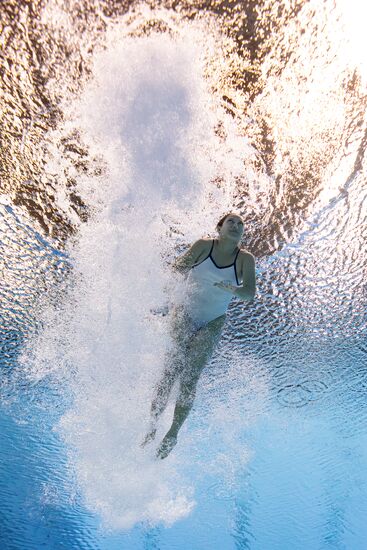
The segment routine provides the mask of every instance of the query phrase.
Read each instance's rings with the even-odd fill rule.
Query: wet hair
[[[242,222],[243,221],[242,216],[234,212],[230,212],[226,214],[218,221],[216,228],[219,231],[227,217],[231,216],[232,215],[241,218]]]

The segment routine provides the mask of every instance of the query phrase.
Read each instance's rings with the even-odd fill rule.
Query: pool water
[[[50,0],[32,6],[7,0],[2,6],[4,116],[0,208],[1,306],[0,315],[0,459],[1,549],[235,549],[268,550],[365,549],[367,501],[366,358],[366,79],[364,30],[359,24],[364,4],[298,2],[192,3],[116,3],[99,0],[71,4]],[[155,443],[141,449],[154,389],[172,345],[169,329],[172,305],[183,293],[183,279],[169,268],[172,259],[198,238],[215,235],[215,225],[223,213],[235,209],[245,217],[244,246],[256,256],[257,294],[253,303],[233,299],[216,352],[200,378],[195,404],[172,453],[163,461],[155,460]],[[176,388],[159,425],[158,442],[170,425]]]

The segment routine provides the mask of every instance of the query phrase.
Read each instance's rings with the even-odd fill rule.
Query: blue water
[[[295,548],[363,548],[366,529],[364,520],[367,506],[365,473],[366,459],[366,433],[343,433],[330,416],[281,409],[275,406],[260,418],[253,419],[254,425],[243,432],[244,444],[252,449],[251,463],[240,472],[235,485],[227,485],[209,478],[201,479],[195,488],[196,508],[189,518],[181,520],[170,528],[138,526],[127,533],[108,533],[101,529],[99,520],[84,508],[80,494],[74,494],[72,483],[65,483],[67,472],[65,448],[50,430],[51,426],[37,425],[37,415],[31,406],[27,409],[33,416],[32,420],[16,423],[12,417],[1,414],[1,456],[2,472],[1,491],[3,507],[2,544],[4,548],[171,548]]]
[[[278,320],[278,330],[269,332],[270,320],[275,313],[266,307],[273,300],[267,292],[267,281],[274,285],[279,266],[300,263],[303,251],[309,248],[301,244],[259,265],[259,301],[251,310],[241,308],[241,303],[230,310],[227,327],[215,358],[204,373],[194,411],[183,429],[177,452],[182,457],[176,465],[192,486],[195,505],[188,516],[176,520],[171,526],[143,522],[128,530],[110,529],[91,511],[70,465],[69,451],[56,426],[71,405],[70,396],[50,376],[37,381],[23,378],[23,363],[16,362],[26,337],[20,328],[22,319],[9,309],[7,326],[2,329],[8,337],[8,345],[3,347],[4,376],[2,385],[1,444],[2,545],[4,548],[364,548],[366,529],[364,520],[367,506],[366,477],[367,447],[365,423],[363,311],[351,311],[339,328],[336,318],[329,335],[320,330],[306,333],[284,318]],[[38,245],[38,265],[47,258],[49,265],[66,261],[49,247]],[[15,217],[12,208],[2,214],[19,238],[27,226]],[[37,232],[27,232],[22,247],[31,248],[40,242]],[[253,323],[254,310],[263,322]],[[319,220],[318,231],[322,231],[323,220]],[[299,241],[308,241],[308,232]],[[4,331],[13,322],[13,331]]]

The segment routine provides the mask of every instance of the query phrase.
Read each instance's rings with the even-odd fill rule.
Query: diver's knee
[[[187,408],[191,408],[195,399],[196,393],[195,389],[190,391],[188,390],[183,389],[179,394],[177,401],[178,406]]]
[[[197,376],[189,377],[183,377],[180,382],[179,393],[179,395],[183,397],[185,399],[191,399],[193,400],[196,394],[196,390],[199,378],[198,374]]]

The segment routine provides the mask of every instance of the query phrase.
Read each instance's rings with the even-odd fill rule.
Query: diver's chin
[[[240,242],[241,238],[239,234],[237,233],[229,233],[228,236],[228,238],[232,241],[237,244]]]
[[[223,238],[228,241],[229,241],[235,245],[237,245],[240,243],[242,236],[237,233],[231,233],[229,232],[224,235],[222,235],[222,239]]]

